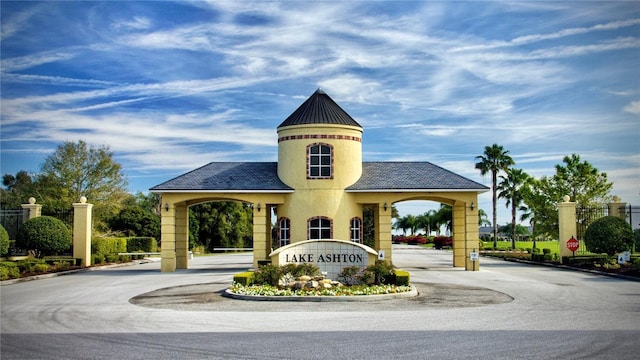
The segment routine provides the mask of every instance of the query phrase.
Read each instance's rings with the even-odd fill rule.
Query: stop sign
[[[579,241],[573,237],[572,238],[568,240],[566,245],[569,250],[573,252],[575,252],[579,247]]]

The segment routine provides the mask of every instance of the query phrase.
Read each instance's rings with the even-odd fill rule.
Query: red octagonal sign
[[[573,237],[572,238],[568,240],[566,245],[569,250],[573,252],[575,252],[579,247],[579,241]]]

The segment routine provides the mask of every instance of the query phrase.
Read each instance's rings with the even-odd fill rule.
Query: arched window
[[[350,241],[358,243],[362,243],[362,220],[356,217],[351,219],[350,224]]]
[[[309,235],[309,240],[332,239],[332,220],[326,217],[316,217],[309,219],[308,223]]]
[[[308,146],[307,150],[308,170],[307,175],[308,179],[329,179],[333,177],[332,167],[333,169],[333,150],[332,145],[316,143]]]
[[[287,218],[280,218],[278,224],[278,230],[279,246],[282,247],[288,245],[290,242],[290,220]]]

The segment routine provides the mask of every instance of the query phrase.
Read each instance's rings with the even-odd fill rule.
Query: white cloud
[[[623,110],[626,112],[628,112],[634,114],[640,114],[640,101],[632,101],[632,102],[625,106]]]

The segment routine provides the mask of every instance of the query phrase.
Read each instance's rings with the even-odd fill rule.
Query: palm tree
[[[436,210],[429,210],[423,214],[416,217],[417,227],[424,230],[427,237],[431,235],[431,232],[437,227]]]
[[[501,174],[500,177],[501,181],[497,188],[499,190],[498,197],[506,200],[506,207],[511,206],[511,216],[512,249],[515,249],[516,221],[516,217],[517,211],[523,201],[522,187],[528,183],[530,176],[521,169],[510,168],[505,171],[506,176]]]
[[[478,224],[480,226],[491,226],[491,223],[488,218],[488,214],[482,209],[479,209],[478,212],[479,221]]]
[[[492,177],[492,186],[493,224],[493,230],[494,248],[497,247],[497,235],[498,231],[497,224],[497,194],[496,190],[497,186],[497,177],[499,171],[504,171],[515,164],[514,160],[508,155],[509,151],[503,149],[503,147],[497,144],[493,144],[492,146],[485,146],[484,154],[475,158],[479,161],[475,164],[475,168],[480,170],[482,176],[491,173]]]

